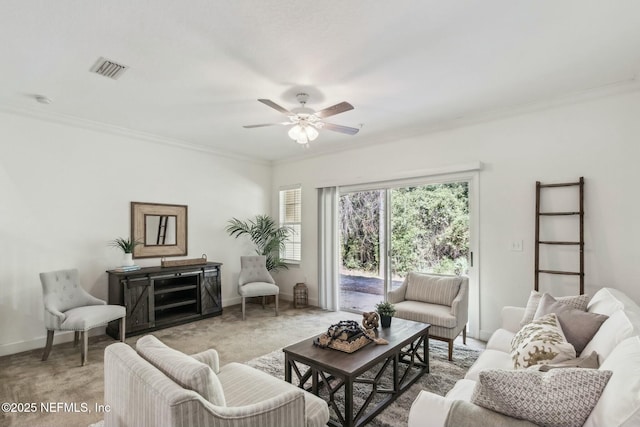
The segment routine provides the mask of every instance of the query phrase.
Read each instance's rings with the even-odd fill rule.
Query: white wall
[[[637,244],[640,239],[638,187],[640,148],[640,93],[633,92],[544,110],[354,150],[275,165],[273,178],[274,192],[282,185],[301,183],[303,198],[303,260],[300,267],[279,274],[280,282],[289,290],[297,281],[305,281],[310,287],[311,298],[317,300],[317,243],[316,186],[331,183],[343,185],[363,181],[376,181],[413,170],[427,170],[480,161],[485,165],[480,173],[480,253],[475,255],[480,267],[480,289],[481,337],[485,338],[500,325],[499,311],[505,305],[524,305],[533,286],[535,195],[535,181],[550,182],[576,181],[579,176],[585,176],[586,291],[591,294],[601,286],[620,288],[636,301],[640,301],[640,265],[637,261]],[[562,285],[556,294],[577,293],[577,286],[567,286],[568,280],[552,276]],[[511,252],[510,243],[519,240],[525,241],[523,252]],[[566,232],[554,225],[553,237]],[[552,203],[561,203],[561,197],[552,199]],[[554,261],[555,257],[547,256],[545,260]],[[320,137],[315,144],[323,144]]]
[[[246,218],[271,209],[271,166],[148,141],[10,114],[0,114],[0,355],[44,346],[43,306],[39,272],[78,267],[84,287],[97,297],[107,299],[107,270],[120,265],[122,253],[106,245],[108,241],[120,236],[128,237],[130,233],[130,201],[181,204],[188,205],[188,257],[198,257],[205,252],[210,261],[222,262],[223,305],[237,304],[239,300],[236,289],[240,255],[252,253],[250,244],[230,238],[224,230],[227,220],[233,217]],[[142,266],[159,265],[160,259],[135,260]]]

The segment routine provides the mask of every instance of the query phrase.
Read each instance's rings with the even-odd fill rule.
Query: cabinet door
[[[205,315],[222,311],[221,286],[220,269],[216,267],[212,268],[204,269],[203,274],[204,278],[201,282],[201,299],[201,314]]]
[[[146,277],[137,277],[131,278],[123,279],[124,293],[124,304],[127,310],[126,329],[127,333],[145,329],[153,326],[150,317],[149,297],[151,293],[151,281]]]

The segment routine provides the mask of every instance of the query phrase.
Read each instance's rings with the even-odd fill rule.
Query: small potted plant
[[[396,311],[394,305],[387,301],[383,301],[375,305],[375,309],[380,316],[381,322],[381,326],[384,328],[389,327],[391,323],[391,319],[394,315]]]
[[[135,247],[141,244],[141,242],[130,238],[125,238],[119,237],[109,242],[110,246],[118,248],[122,250],[124,254],[123,266],[129,266],[134,265],[133,260],[132,253]]]

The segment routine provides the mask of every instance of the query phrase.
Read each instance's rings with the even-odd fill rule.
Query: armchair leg
[[[74,334],[74,347],[76,347],[79,343],[80,332],[79,331],[75,331]]]
[[[120,320],[120,326],[119,324],[120,334],[120,338],[121,342],[125,342],[125,336],[126,332],[125,328],[126,324],[126,317],[122,317]]]
[[[87,360],[88,346],[88,331],[86,331],[88,330],[82,331],[83,342],[81,350],[81,366],[85,366]]]
[[[266,296],[263,296],[262,299],[262,307],[264,311],[265,306]]]
[[[449,339],[448,342],[448,360],[451,361],[452,361],[453,349],[453,339]]]
[[[47,330],[47,336],[45,349],[42,357],[42,361],[46,361],[47,360],[49,355],[52,348],[53,341],[54,335],[54,330]]]
[[[463,334],[463,344],[466,345],[466,326],[467,328],[466,324],[465,327],[464,327],[462,332]]]
[[[245,318],[245,297],[242,297],[242,304],[241,302],[242,308],[242,319],[244,322]]]
[[[279,300],[279,296],[277,293],[275,296],[275,315],[278,316],[278,308]]]

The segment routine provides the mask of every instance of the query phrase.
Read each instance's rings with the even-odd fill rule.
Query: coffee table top
[[[390,328],[377,328],[378,336],[390,342],[386,345],[379,345],[371,343],[353,353],[346,353],[338,350],[327,348],[321,348],[313,345],[314,340],[320,335],[307,339],[286,347],[282,350],[294,360],[310,365],[314,365],[332,371],[337,371],[344,375],[357,375],[368,370],[373,366],[390,355],[397,352],[406,345],[416,340],[419,336],[427,335],[430,324],[423,323],[397,318],[393,318]]]

